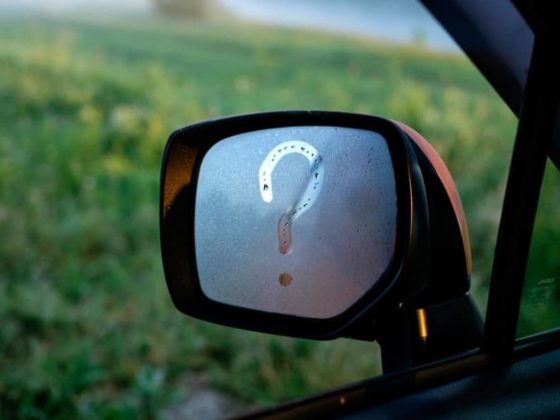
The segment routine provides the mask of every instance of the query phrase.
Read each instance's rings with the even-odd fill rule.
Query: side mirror
[[[332,112],[278,112],[233,117],[201,123],[174,132],[167,143],[162,166],[160,219],[162,254],[166,278],[173,301],[180,311],[204,320],[245,329],[305,338],[328,339],[344,336],[380,339],[379,320],[383,313],[438,304],[464,296],[469,290],[470,252],[464,216],[449,173],[431,146],[416,133],[401,124],[377,117]]]

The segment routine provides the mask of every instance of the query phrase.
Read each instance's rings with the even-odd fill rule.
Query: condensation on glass
[[[249,132],[227,138],[212,147],[202,162],[196,195],[195,236],[197,268],[203,292],[212,300],[236,306],[269,312],[321,319],[333,317],[345,311],[371,288],[388,268],[395,249],[397,204],[395,178],[390,153],[384,137],[372,131],[340,127],[296,126]]]

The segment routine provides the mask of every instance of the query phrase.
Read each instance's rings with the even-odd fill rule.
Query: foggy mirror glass
[[[374,285],[389,266],[395,248],[397,203],[394,173],[390,153],[384,138],[376,132],[349,128],[317,126],[296,126],[248,132],[225,139],[212,147],[202,162],[196,198],[195,223],[195,240],[197,267],[203,292],[210,299],[227,304],[269,312],[316,318],[330,318],[345,311]]]

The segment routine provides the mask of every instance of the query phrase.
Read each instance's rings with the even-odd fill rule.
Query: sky
[[[99,9],[114,10],[114,9],[146,12],[150,10],[150,0],[0,0],[0,9],[6,10],[6,9],[18,11],[30,11],[50,13],[72,12],[87,9]]]
[[[421,5],[417,0],[218,0],[227,10],[244,18],[281,25],[310,27],[362,35],[406,43],[421,41],[424,45],[437,49],[449,51],[457,51],[457,46]],[[107,14],[124,13],[128,15],[146,14],[152,11],[151,0],[0,0],[0,13],[13,12],[27,12],[56,15],[86,12],[90,15],[98,16]]]

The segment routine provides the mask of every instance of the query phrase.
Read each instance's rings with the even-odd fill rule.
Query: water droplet
[[[288,287],[292,282],[293,280],[292,276],[288,273],[284,273],[281,273],[279,277],[279,281],[280,285],[284,287]]]

